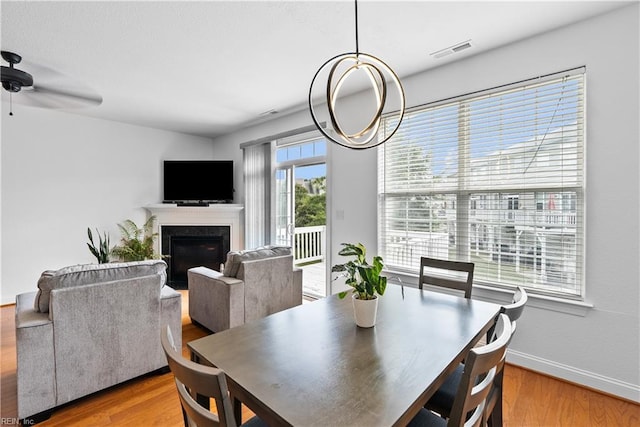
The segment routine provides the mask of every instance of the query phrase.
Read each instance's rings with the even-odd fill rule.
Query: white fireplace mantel
[[[230,249],[235,251],[244,249],[243,214],[244,205],[236,204],[214,204],[207,206],[178,206],[175,204],[153,204],[145,207],[151,214],[156,216],[156,220],[154,224],[154,233],[158,233],[159,238],[156,241],[156,246],[155,250],[160,253],[159,245],[162,240],[161,229],[162,225],[180,225],[191,226],[195,225],[210,226],[230,226]]]

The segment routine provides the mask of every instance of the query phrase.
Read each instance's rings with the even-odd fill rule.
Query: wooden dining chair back
[[[501,427],[503,423],[502,417],[503,413],[502,397],[503,387],[505,357],[497,366],[496,375],[494,381],[494,385],[487,399],[485,411],[485,416],[488,427]],[[502,307],[501,312],[507,316],[511,322],[512,329],[511,336],[512,338],[516,329],[516,322],[521,316],[529,297],[523,287],[518,287],[515,293],[511,304]],[[488,337],[495,338],[493,330]]]
[[[452,406],[461,380],[465,365],[461,363],[447,378],[442,386],[438,389],[424,407],[440,414],[444,418],[449,418],[452,411]],[[485,408],[485,418],[489,427],[498,426],[502,426],[502,415],[503,411],[502,402],[502,397],[505,357],[496,365],[496,371],[494,380],[494,384],[487,398]],[[516,330],[516,320],[520,318],[528,298],[526,291],[520,286],[514,295],[511,304],[501,307],[500,313],[498,317],[506,315],[509,319],[511,324],[511,335],[507,343],[508,346]],[[492,327],[487,334],[487,342],[492,343],[496,338],[495,329],[497,322]]]
[[[521,316],[524,310],[524,308],[528,300],[528,295],[524,288],[520,286],[518,286],[512,300],[511,304],[503,306],[501,312],[507,315],[512,322],[518,320]]]
[[[493,382],[493,385],[486,399],[484,411],[484,417],[487,427],[502,427],[503,422],[502,417],[503,410],[502,401],[504,370],[506,359],[506,351],[505,354],[496,367],[496,371]],[[511,335],[507,344],[507,347],[509,345],[516,328],[516,320],[511,323]]]
[[[200,427],[237,427],[233,413],[231,401],[228,392],[225,374],[222,370],[198,364],[183,358],[174,345],[170,329],[162,330],[161,341],[170,369],[174,376],[183,411],[186,415],[185,426],[194,424]],[[196,395],[215,399],[217,414],[211,412],[196,401]]]
[[[474,270],[475,264],[471,262],[466,262],[438,259],[426,257],[421,257],[418,286],[421,290],[425,284],[463,291],[465,298],[471,298]]]
[[[464,369],[456,397],[455,397],[449,419],[448,426],[473,427],[483,425],[485,418],[485,412],[486,400],[493,386],[495,376],[499,364],[504,361],[506,350],[512,335],[512,327],[507,315],[501,314],[498,320],[496,330],[498,335],[494,341],[484,346],[471,349],[465,361]]]
[[[511,322],[514,322],[520,318],[524,310],[526,304],[528,300],[528,295],[524,288],[520,286],[518,286],[514,295],[512,299],[512,303],[501,307],[500,313],[506,314],[509,318]],[[494,327],[490,328],[487,334],[487,342],[491,342],[495,338],[494,333],[495,324]]]
[[[492,389],[499,364],[503,362],[512,333],[512,324],[506,315],[500,314],[498,318],[496,330],[498,335],[495,340],[489,344],[471,349],[465,360],[447,380],[443,386],[408,425],[408,427],[444,426],[453,427],[475,427],[483,425],[487,419],[485,410],[487,399]],[[440,393],[439,399],[433,399]],[[435,415],[432,411],[436,411],[439,415]]]

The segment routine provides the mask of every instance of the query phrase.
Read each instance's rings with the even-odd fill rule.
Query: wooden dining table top
[[[220,368],[226,372],[230,392],[270,425],[313,426],[382,426],[405,425],[419,410],[493,323],[500,309],[500,305],[426,290],[390,285],[384,295],[380,297],[376,325],[366,329],[355,326],[351,296],[341,299],[334,295],[271,315],[265,318],[193,341],[188,344],[195,360]]]

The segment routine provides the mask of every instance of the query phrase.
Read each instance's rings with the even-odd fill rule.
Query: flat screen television
[[[234,195],[233,168],[233,160],[164,160],[164,190],[163,203],[189,204],[232,203]]]

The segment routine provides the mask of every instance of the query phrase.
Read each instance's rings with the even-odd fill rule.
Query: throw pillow
[[[267,245],[269,246],[264,246],[253,249],[241,251],[232,251],[228,253],[223,274],[227,277],[231,277],[236,278],[241,262],[249,260],[263,259],[280,256],[291,255],[291,247],[283,246]]]

